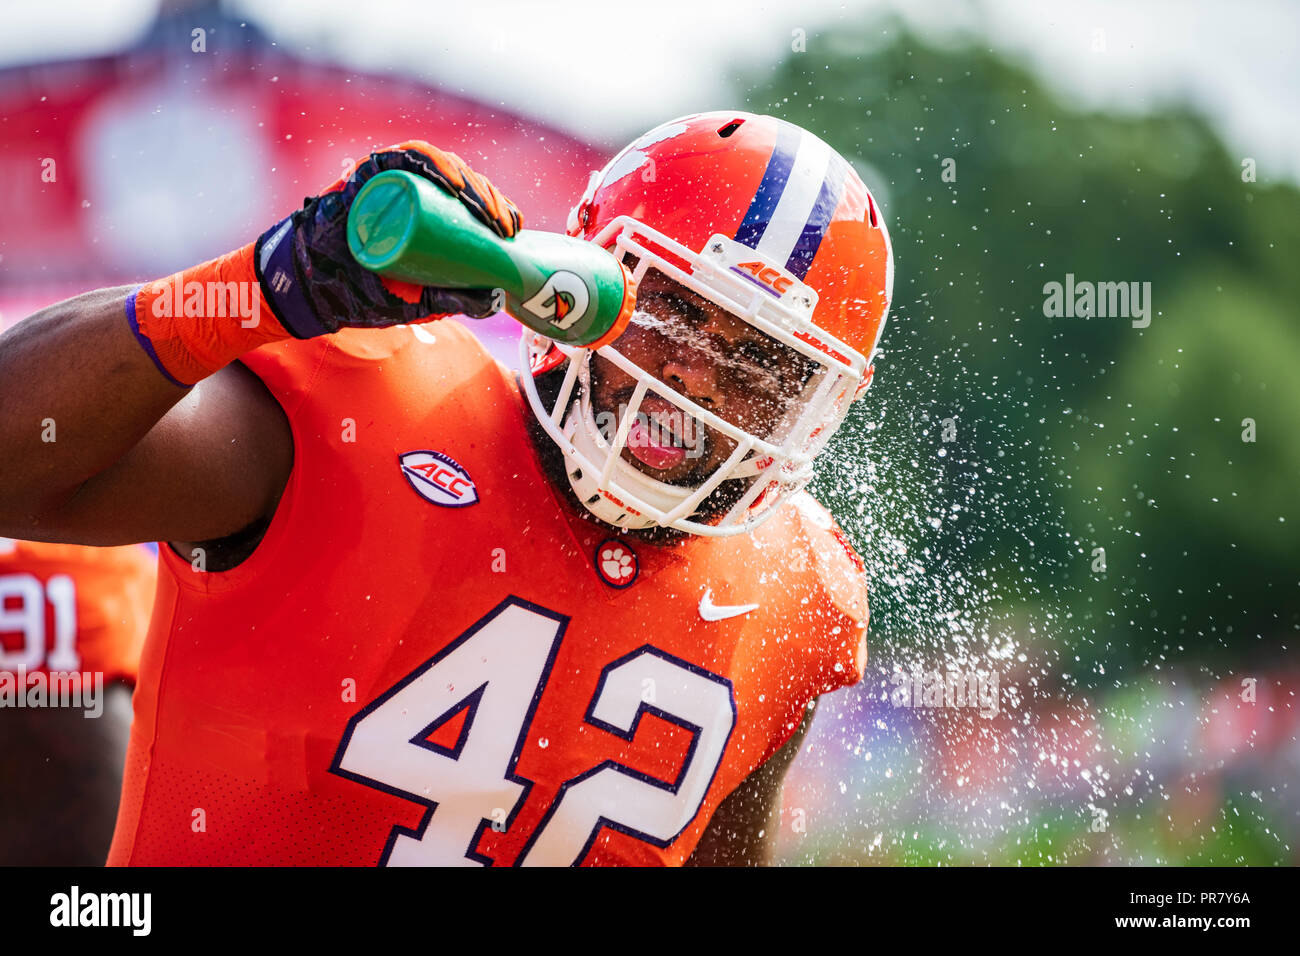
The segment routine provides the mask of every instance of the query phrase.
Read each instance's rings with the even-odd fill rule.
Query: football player
[[[150,619],[156,579],[156,559],[143,545],[95,548],[0,539],[0,781],[0,865],[101,865],[108,850],[117,809],[131,719],[130,694]]]
[[[618,341],[595,349],[569,348],[524,332],[518,376],[493,360],[465,325],[418,322],[436,314],[488,315],[493,290],[446,290],[382,282],[350,259],[345,238],[346,211],[362,184],[382,169],[404,169],[432,179],[506,239],[521,227],[517,208],[455,156],[418,141],[379,151],[249,246],[156,283],[90,293],[37,314],[0,342],[0,401],[16,410],[0,424],[0,530],[101,544],[158,539],[163,545],[154,627],[144,655],[122,802],[109,863],[477,865],[756,863],[767,861],[779,818],[779,786],[820,694],[858,681],[865,660],[866,596],[861,563],[827,512],[804,492],[815,458],[866,386],[890,294],[893,261],[881,214],[850,165],[815,135],[774,117],[709,112],[669,122],[638,138],[593,176],[568,230],[620,256],[639,284],[638,311]],[[214,308],[211,291],[252,288],[254,309]],[[50,416],[61,424],[58,445],[41,444],[28,423]]]

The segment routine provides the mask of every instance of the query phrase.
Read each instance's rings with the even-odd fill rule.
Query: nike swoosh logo
[[[700,616],[707,621],[718,621],[745,614],[758,608],[759,604],[733,605],[715,605],[712,600],[711,589],[707,589],[700,601],[699,608]]]

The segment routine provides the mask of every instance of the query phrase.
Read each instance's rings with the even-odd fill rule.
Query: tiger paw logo
[[[608,539],[599,545],[596,552],[595,563],[598,574],[604,582],[612,587],[621,589],[630,586],[635,580],[638,574],[639,564],[636,554],[627,544],[613,539]]]
[[[558,329],[566,330],[583,317],[587,311],[589,303],[589,293],[585,283],[576,273],[563,270],[551,274],[538,292],[522,303],[522,307],[540,318],[547,320]]]

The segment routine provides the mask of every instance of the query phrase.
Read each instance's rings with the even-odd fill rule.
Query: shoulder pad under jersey
[[[791,499],[810,545],[818,577],[834,605],[859,627],[865,629],[868,622],[867,581],[864,562],[829,511],[806,491],[801,491]]]

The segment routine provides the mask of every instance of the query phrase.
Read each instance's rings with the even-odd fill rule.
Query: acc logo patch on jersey
[[[439,452],[423,450],[404,453],[399,459],[402,472],[413,489],[431,503],[449,507],[464,507],[479,502],[476,486],[466,470],[455,460]]]

